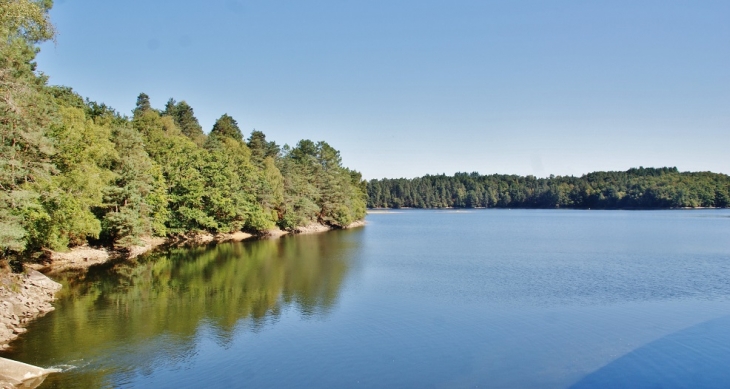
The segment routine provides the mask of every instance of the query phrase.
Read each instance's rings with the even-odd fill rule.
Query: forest
[[[503,175],[480,175],[476,173],[457,173],[453,176],[433,175],[410,179],[388,179],[372,180],[367,183],[368,207],[373,208],[528,208],[620,209],[660,209],[710,207],[726,208],[730,206],[730,176],[711,172],[679,172],[676,167],[652,168],[639,167],[623,171],[593,172],[580,177],[552,175],[548,178],[537,178],[533,176]]]
[[[239,231],[258,232],[278,227],[286,230],[316,222],[335,227],[343,227],[366,216],[366,183],[358,172],[342,166],[339,152],[323,141],[302,140],[292,147],[268,140],[263,132],[254,131],[246,138],[233,117],[223,113],[206,135],[196,118],[192,107],[184,101],[169,100],[162,109],[151,108],[149,95],[139,94],[134,111],[127,116],[104,104],[84,98],[68,87],[48,85],[48,77],[37,71],[35,60],[40,43],[54,38],[55,32],[47,14],[53,2],[46,0],[0,0],[0,257],[26,258],[43,250],[62,250],[91,241],[123,248],[139,243],[141,237],[174,235],[197,231],[220,233]]]

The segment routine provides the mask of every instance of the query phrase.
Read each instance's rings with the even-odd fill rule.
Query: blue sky
[[[51,16],[59,32],[56,42],[44,44],[38,59],[39,69],[50,76],[50,83],[71,86],[80,94],[129,114],[140,91],[150,95],[154,107],[162,108],[169,97],[189,102],[207,133],[216,119],[226,112],[237,120],[246,137],[255,127],[280,144],[295,144],[299,139],[325,140],[340,151],[345,165],[362,172],[365,178],[408,177],[459,171],[532,175],[578,175],[597,170],[621,170],[641,166],[677,166],[680,170],[730,172],[730,1],[396,1],[249,1],[227,0],[189,1],[140,1],[56,0]]]

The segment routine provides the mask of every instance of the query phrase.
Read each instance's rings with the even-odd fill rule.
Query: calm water
[[[730,388],[730,213],[726,210],[686,211],[569,211],[522,210],[408,211],[368,215],[368,227],[354,230],[163,252],[135,262],[92,269],[84,278],[67,278],[54,312],[35,322],[4,356],[43,366],[61,366],[65,372],[48,377],[42,388],[353,387],[405,387],[570,388],[659,387]]]

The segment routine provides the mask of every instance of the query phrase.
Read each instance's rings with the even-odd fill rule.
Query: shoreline
[[[206,233],[192,233],[164,238],[160,237],[146,238],[141,239],[145,245],[116,250],[105,247],[94,247],[86,245],[76,247],[65,253],[46,251],[46,263],[24,264],[24,270],[20,273],[12,273],[8,268],[0,273],[0,350],[8,349],[11,342],[27,331],[25,325],[55,309],[51,303],[62,286],[47,276],[69,271],[82,272],[92,266],[115,260],[129,260],[153,251],[159,247],[178,246],[193,246],[260,239],[276,239],[286,235],[313,234],[339,229],[346,229],[362,227],[366,224],[364,220],[359,220],[343,228],[314,223],[288,231],[273,229],[257,234],[242,232],[216,234]]]
[[[55,293],[61,289],[62,285],[52,280],[40,272],[30,269],[22,273],[8,273],[0,275],[0,351],[9,348],[9,343],[28,330],[24,327],[32,321],[56,309],[51,303],[55,298]]]
[[[152,237],[140,238],[145,245],[137,245],[122,249],[113,249],[108,247],[83,245],[75,247],[66,252],[57,252],[49,250],[45,252],[46,260],[40,263],[26,263],[23,267],[51,275],[69,271],[81,271],[95,265],[101,264],[114,260],[127,260],[135,258],[150,252],[160,247],[177,246],[193,246],[260,239],[275,239],[288,235],[311,234],[340,229],[348,229],[361,227],[366,224],[364,220],[358,220],[343,228],[335,227],[318,223],[312,223],[306,226],[297,227],[291,231],[282,230],[277,228],[266,230],[256,234],[241,231],[230,233],[220,233],[216,234],[205,232],[195,232],[167,237]]]

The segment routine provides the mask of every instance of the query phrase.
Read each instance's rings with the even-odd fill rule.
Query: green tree
[[[38,50],[35,44],[54,38],[54,29],[48,18],[51,1],[16,0],[12,1],[0,1],[0,256],[20,253],[26,249],[28,233],[23,216],[23,210],[33,205],[38,194],[29,186],[39,180],[47,180],[56,172],[51,159],[55,152],[52,140],[46,136],[46,127],[56,119],[50,94],[46,93],[46,78],[35,73],[36,65],[34,60]]]
[[[309,140],[301,140],[294,149],[285,148],[285,154],[280,166],[284,177],[284,200],[281,224],[283,228],[292,228],[314,222],[318,222],[338,227],[345,227],[352,222],[365,217],[366,195],[365,188],[360,175],[341,166],[340,153],[325,142],[315,143]]]
[[[200,148],[187,137],[183,135],[169,116],[163,118],[155,110],[149,110],[135,117],[132,122],[133,127],[144,136],[147,154],[161,167],[166,186],[167,200],[169,216],[166,225],[167,230],[172,233],[183,233],[195,230],[215,230],[218,226],[216,220],[207,213],[205,209],[204,199],[207,191],[205,180],[201,172],[205,164],[205,150]]]
[[[365,187],[359,174],[342,166],[339,152],[324,142],[301,141],[293,150],[285,146],[284,152],[260,131],[253,131],[246,143],[235,120],[225,113],[217,120],[210,135],[206,137],[190,105],[170,99],[162,112],[152,108],[148,94],[139,93],[131,119],[102,104],[83,99],[69,87],[46,85],[47,78],[36,73],[35,58],[39,42],[53,38],[54,30],[48,19],[51,0],[0,0],[0,256],[17,255],[40,249],[61,250],[99,237],[122,247],[136,244],[141,237],[199,230],[226,232],[243,229],[259,231],[276,225],[292,229],[315,221],[341,227],[364,216]],[[720,184],[704,188],[699,203],[724,199]],[[411,190],[407,201],[423,201]]]
[[[318,202],[320,194],[314,178],[318,173],[318,165],[316,159],[316,146],[311,140],[301,140],[294,149],[284,145],[284,156],[280,163],[280,170],[284,178],[284,198],[279,225],[285,229],[289,229],[310,224],[317,221],[319,210]]]
[[[243,142],[243,137],[237,123],[230,115],[224,114],[216,121],[210,134],[211,137],[229,137],[240,142]]]
[[[275,142],[266,140],[266,136],[263,132],[254,130],[251,134],[247,141],[247,145],[251,151],[251,159],[258,167],[263,167],[264,161],[268,158],[276,159],[279,155],[280,151],[280,147]]]
[[[140,93],[137,98],[136,104],[133,113],[135,117],[140,115],[152,109],[150,103],[150,99],[148,95],[144,93]]]
[[[60,173],[49,178],[37,181],[29,185],[39,195],[34,205],[25,209],[25,222],[29,232],[29,244],[34,248],[47,247],[56,250],[65,249],[69,244],[76,245],[85,242],[87,237],[98,238],[102,226],[92,210],[103,205],[103,193],[115,175],[110,169],[113,162],[118,156],[110,139],[111,132],[108,126],[98,124],[86,117],[85,111],[80,108],[59,106],[61,122],[51,127],[49,135],[55,140],[57,151],[52,160]]]
[[[112,138],[119,157],[114,161],[112,169],[116,174],[114,181],[104,192],[104,211],[102,225],[104,235],[120,246],[128,246],[139,243],[139,238],[152,235],[163,236],[166,232],[165,224],[168,216],[166,186],[161,167],[150,158],[144,148],[144,142],[140,133],[125,122],[112,127]],[[111,117],[106,116],[96,119],[102,121],[111,121]]]
[[[206,168],[204,174],[207,188],[206,203],[210,213],[221,223],[220,230],[224,232],[239,230],[243,228],[259,231],[273,227],[276,219],[257,202],[257,181],[260,174],[252,164],[250,158],[250,152],[244,143],[228,137],[222,137],[212,136],[206,144],[209,153]]]
[[[205,143],[206,137],[198,120],[195,116],[193,109],[189,104],[184,101],[177,103],[171,98],[166,105],[163,115],[171,116],[182,133],[191,139],[199,146],[201,146]]]
[[[55,34],[55,30],[49,19],[48,12],[52,6],[52,0],[5,0],[0,2],[0,33],[4,39],[4,44],[14,40],[20,40],[27,44],[36,44],[54,38]]]

